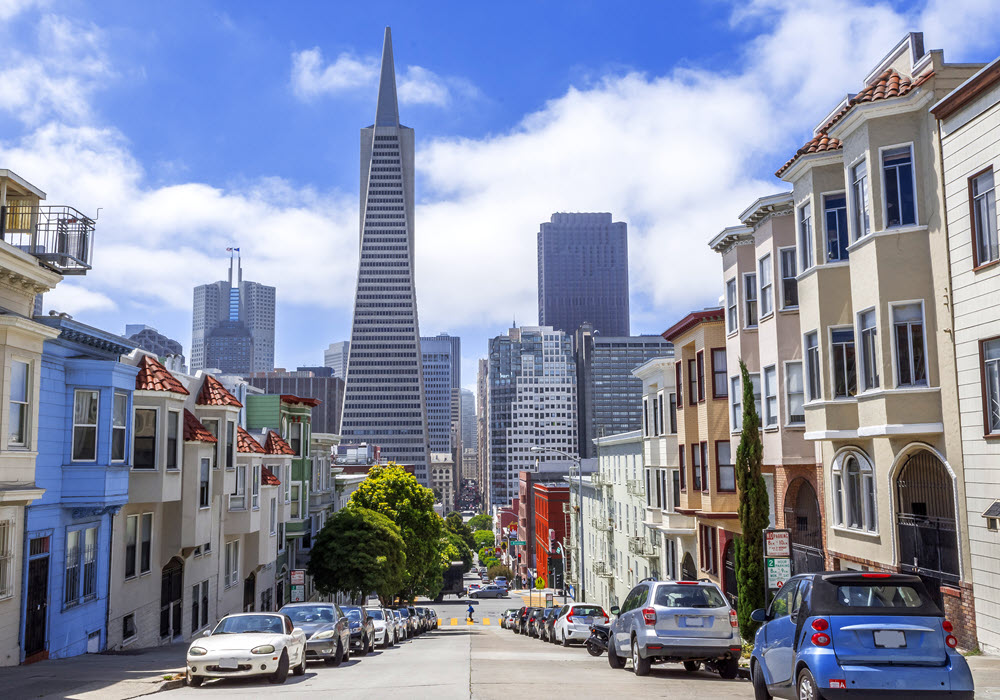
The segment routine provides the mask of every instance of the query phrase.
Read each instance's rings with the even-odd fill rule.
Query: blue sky
[[[376,62],[385,25],[392,25],[402,121],[417,130],[417,289],[423,335],[446,331],[463,337],[463,384],[471,386],[488,338],[505,331],[512,317],[525,324],[536,322],[535,240],[538,224],[556,211],[610,211],[630,227],[633,332],[660,332],[689,310],[716,303],[721,285],[719,261],[705,243],[757,197],[787,188],[771,176],[844,93],[859,91],[865,73],[908,31],[924,31],[927,48],[942,48],[950,61],[988,61],[1000,54],[999,4],[985,0],[878,3],[796,0],[684,3],[639,2],[453,3],[365,3],[61,2],[0,0],[0,36],[7,51],[0,73],[0,167],[10,168],[49,193],[49,202],[71,204],[92,215],[100,206],[94,271],[84,279],[70,279],[46,299],[46,307],[66,310],[85,322],[120,333],[126,323],[148,323],[189,346],[191,287],[225,276],[227,245],[242,247],[246,277],[278,287],[277,364],[286,367],[320,363],[325,345],[348,337],[357,256],[358,129],[373,120]]]

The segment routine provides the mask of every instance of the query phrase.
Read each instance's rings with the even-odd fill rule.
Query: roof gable
[[[228,405],[242,408],[242,404],[212,375],[206,374],[200,391],[196,401],[197,405],[224,406]]]
[[[286,455],[295,456],[295,453],[285,440],[283,440],[275,431],[268,431],[268,435],[265,442],[264,448],[267,454],[278,455]]]
[[[241,426],[237,426],[237,451],[241,453],[248,453],[265,454],[265,449]]]
[[[278,478],[267,466],[263,466],[261,472],[261,484],[265,486],[280,486],[281,482]]]
[[[150,355],[143,355],[139,363],[139,371],[136,377],[135,390],[150,391],[159,391],[172,392],[189,396],[189,392],[178,379],[155,358]]]
[[[217,438],[211,434],[191,411],[185,409],[184,414],[184,441],[199,441],[204,442],[217,443]]]

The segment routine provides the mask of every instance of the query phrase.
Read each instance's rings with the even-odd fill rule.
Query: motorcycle
[[[608,650],[609,631],[610,625],[594,625],[590,628],[591,636],[586,640],[585,645],[591,656],[598,657]]]

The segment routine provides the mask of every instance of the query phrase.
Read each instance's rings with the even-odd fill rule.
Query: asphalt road
[[[207,682],[202,688],[184,688],[167,693],[169,697],[243,698],[254,695],[289,697],[335,693],[338,698],[369,698],[398,689],[408,699],[503,699],[595,697],[636,698],[663,697],[698,697],[709,699],[752,698],[752,689],[748,681],[726,681],[704,671],[688,675],[680,665],[654,666],[650,675],[639,679],[628,670],[611,670],[606,655],[594,659],[581,646],[566,648],[518,635],[497,626],[497,619],[502,610],[522,605],[520,596],[513,594],[509,599],[483,600],[474,605],[476,625],[463,624],[468,602],[451,597],[443,604],[433,604],[446,626],[420,636],[395,647],[352,659],[336,668],[311,663],[305,677],[290,676],[284,685],[274,686],[263,680],[227,680]],[[482,624],[485,617],[490,619],[490,625]],[[460,624],[450,626],[451,617]]]

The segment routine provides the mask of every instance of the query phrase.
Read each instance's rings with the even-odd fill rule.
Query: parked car
[[[754,610],[751,617],[762,624],[756,634],[750,670],[756,698],[767,699],[771,696],[812,700],[823,697],[902,698],[945,697],[971,700],[974,696],[973,678],[965,658],[955,650],[958,643],[952,626],[928,594],[919,576],[871,572],[827,572],[798,575],[788,580],[766,610]]]
[[[413,630],[414,634],[418,635],[425,631],[425,621],[422,616],[419,614],[414,606],[407,606],[407,609],[413,622]]]
[[[494,583],[505,588],[509,588],[507,577],[499,576],[495,579]]]
[[[541,616],[538,622],[540,640],[549,642],[554,641],[554,635],[551,635],[552,627],[556,617],[559,613],[561,609],[560,607],[542,608]]]
[[[470,583],[467,587],[466,592],[466,596],[472,597],[473,592],[480,590],[483,587],[478,583]]]
[[[554,641],[568,647],[571,642],[585,643],[591,634],[591,626],[595,624],[610,624],[610,618],[601,606],[586,604],[573,604],[564,607],[554,624]]]
[[[188,685],[198,687],[208,677],[242,677],[254,675],[266,675],[271,683],[284,683],[290,667],[298,675],[304,675],[306,668],[306,636],[304,630],[294,627],[288,616],[278,613],[242,613],[225,616],[212,631],[192,641],[187,651],[186,680]]]
[[[608,655],[610,667],[617,669],[623,668],[626,658],[632,658],[634,674],[641,676],[648,674],[652,663],[683,662],[686,670],[694,671],[703,663],[727,679],[736,678],[742,651],[736,614],[718,587],[709,581],[660,581],[645,579],[634,587],[626,597],[621,607],[612,607],[610,611],[618,617],[611,623]]]
[[[369,617],[365,608],[358,606],[342,606],[341,608],[348,617],[350,622],[351,637],[350,648],[361,656],[365,655],[374,650],[374,640],[375,636],[374,621]]]
[[[326,664],[335,666],[348,659],[350,651],[350,631],[349,620],[336,604],[330,603],[292,603],[282,607],[279,612],[288,616],[295,627],[301,628],[306,634],[306,652],[307,660],[323,660]]]
[[[395,642],[400,642],[405,640],[408,636],[407,625],[399,610],[393,610],[388,611],[391,612],[395,619]]]
[[[500,624],[502,628],[512,629],[516,619],[518,611],[515,607],[507,610],[502,615]]]
[[[399,613],[404,625],[405,636],[408,639],[415,635],[415,621],[411,618],[408,607],[400,607],[395,610]]]
[[[539,635],[540,629],[539,631],[538,623],[542,615],[543,609],[538,607],[530,607],[527,622],[527,632],[528,636],[537,638]]]
[[[439,623],[440,619],[438,614],[435,609],[429,609],[431,617],[432,627],[434,629],[439,629]]]
[[[365,609],[368,616],[372,619],[374,631],[373,640],[373,647],[376,645],[386,648],[392,645],[392,629],[386,617],[385,612],[381,607],[367,607]]]
[[[499,598],[508,597],[508,592],[506,588],[493,584],[488,584],[480,589],[470,592],[469,597],[472,598]]]
[[[430,608],[424,607],[418,607],[417,610],[423,621],[425,631],[430,631],[434,627],[434,622]]]

